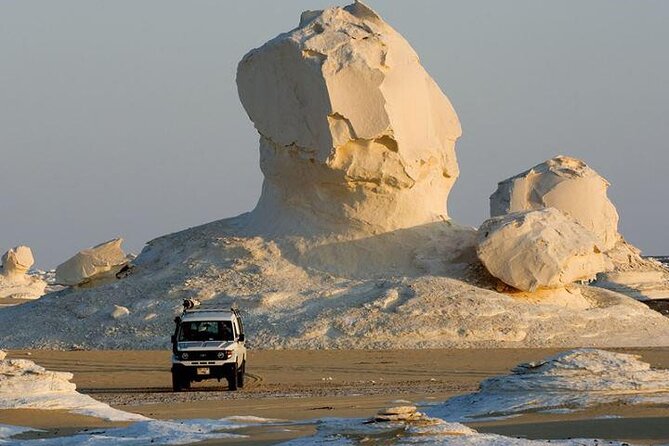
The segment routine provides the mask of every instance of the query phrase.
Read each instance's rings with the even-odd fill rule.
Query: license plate
[[[208,368],[197,368],[196,370],[196,374],[199,375],[209,375],[210,373],[210,369]]]

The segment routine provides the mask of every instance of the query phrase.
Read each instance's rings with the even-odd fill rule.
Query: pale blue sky
[[[82,248],[122,235],[129,250],[138,252],[146,241],[170,232],[243,212],[254,206],[260,190],[257,137],[238,100],[234,78],[237,62],[247,50],[296,25],[302,10],[323,8],[333,1],[181,1],[3,0],[0,4],[0,251],[22,242],[33,247],[39,267],[53,267]],[[620,210],[622,234],[650,254],[669,254],[668,226],[669,106],[669,2],[661,0],[475,1],[372,1],[368,2],[413,44],[426,67],[452,101],[462,121],[464,134],[456,147],[462,172],[449,201],[449,213],[456,221],[477,226],[488,216],[488,197],[498,182],[558,153],[582,158],[611,181],[610,196]]]

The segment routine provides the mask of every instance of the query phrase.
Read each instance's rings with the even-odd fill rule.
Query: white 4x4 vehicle
[[[175,318],[176,327],[172,340],[173,351],[171,372],[174,392],[188,389],[193,381],[198,382],[207,379],[227,379],[230,391],[244,386],[247,351],[242,321],[237,309],[208,308],[200,307],[199,302],[187,299],[184,303],[184,310],[181,316]]]

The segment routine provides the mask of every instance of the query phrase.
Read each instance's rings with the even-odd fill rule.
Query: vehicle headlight
[[[189,354],[187,352],[183,352],[181,355],[181,357],[183,360],[187,360],[189,358]]]
[[[225,351],[221,351],[217,353],[217,358],[222,359],[226,359],[227,355]]]

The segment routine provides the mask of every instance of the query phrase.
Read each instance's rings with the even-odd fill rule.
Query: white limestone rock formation
[[[577,349],[564,352],[537,362],[520,364],[507,375],[494,377],[481,381],[479,392],[453,397],[444,403],[427,409],[428,415],[441,417],[455,421],[470,421],[496,417],[506,417],[526,413],[544,413],[552,410],[569,411],[578,411],[605,405],[639,406],[664,406],[669,404],[669,370],[652,368],[649,364],[641,360],[640,356],[594,349]]]
[[[250,346],[264,348],[429,348],[668,345],[669,319],[636,301],[604,289],[572,285],[566,299],[518,298],[517,293],[501,294],[490,288],[476,257],[476,231],[447,221],[445,201],[458,172],[453,147],[461,128],[451,106],[420,65],[411,47],[373,12],[359,4],[303,14],[300,26],[249,53],[239,65],[238,80],[241,99],[261,135],[261,166],[266,177],[261,200],[253,212],[191,228],[150,241],[124,278],[92,288],[72,287],[46,296],[35,303],[0,310],[0,344],[9,348],[167,348],[174,317],[180,313],[184,297],[226,307],[234,304],[244,311]],[[11,324],[17,319],[40,330],[14,330]],[[113,318],[114,306],[129,308],[129,313]]]
[[[70,373],[49,371],[29,360],[23,359],[5,359],[5,352],[0,351],[0,409],[28,409],[51,410],[64,410],[79,414],[101,418],[112,421],[135,421],[148,420],[144,416],[115,409],[86,395],[76,392],[76,385],[70,381],[74,375]]]
[[[552,207],[561,211],[575,220],[598,237],[600,246],[606,251],[614,247],[620,238],[617,227],[619,218],[615,207],[607,196],[608,182],[583,161],[567,156],[558,156],[535,166],[529,170],[499,183],[497,190],[490,196],[490,213],[493,217],[515,212]]]
[[[261,198],[251,216],[251,227],[262,234],[374,234],[447,220],[446,203],[449,192],[459,173],[454,147],[461,132],[459,120],[449,100],[421,65],[417,55],[406,40],[363,3],[357,2],[348,7],[303,12],[298,28],[277,37],[247,54],[238,65],[237,80],[240,99],[260,135],[260,164],[265,177]]]
[[[522,173],[499,183],[497,189],[490,198],[490,208],[492,217],[523,210],[553,207],[563,212],[591,231],[598,237],[600,246],[612,263],[611,271],[599,274],[595,285],[621,293],[640,300],[665,299],[669,298],[669,271],[658,262],[642,257],[640,250],[628,243],[618,232],[617,228],[619,217],[617,211],[607,196],[608,182],[581,160],[565,156],[557,156]]]
[[[38,277],[30,276],[28,272],[34,263],[34,258],[31,249],[26,246],[18,246],[7,251],[2,257],[2,268],[0,271],[0,298],[27,299],[36,299],[43,295],[46,287],[47,283]]]
[[[597,273],[610,269],[612,265],[608,259],[602,252],[599,241],[592,233],[555,208],[545,208],[538,210],[512,213],[487,220],[479,229],[477,252],[479,258],[490,274],[517,289],[525,291],[533,291],[544,288],[560,288],[579,280],[593,279]]]
[[[2,272],[3,276],[9,279],[22,277],[27,273],[34,263],[34,258],[31,249],[26,246],[18,246],[7,251],[2,257]]]
[[[123,239],[117,238],[81,251],[71,258],[56,268],[55,278],[55,282],[60,285],[74,286],[99,284],[106,279],[110,279],[124,267],[129,262],[129,258],[124,252],[121,247]]]
[[[613,270],[598,275],[597,279],[593,284],[597,286],[621,293],[642,301],[661,299],[669,299],[669,269],[659,261],[641,256],[641,251],[621,238],[619,242],[605,254],[613,261]]]

